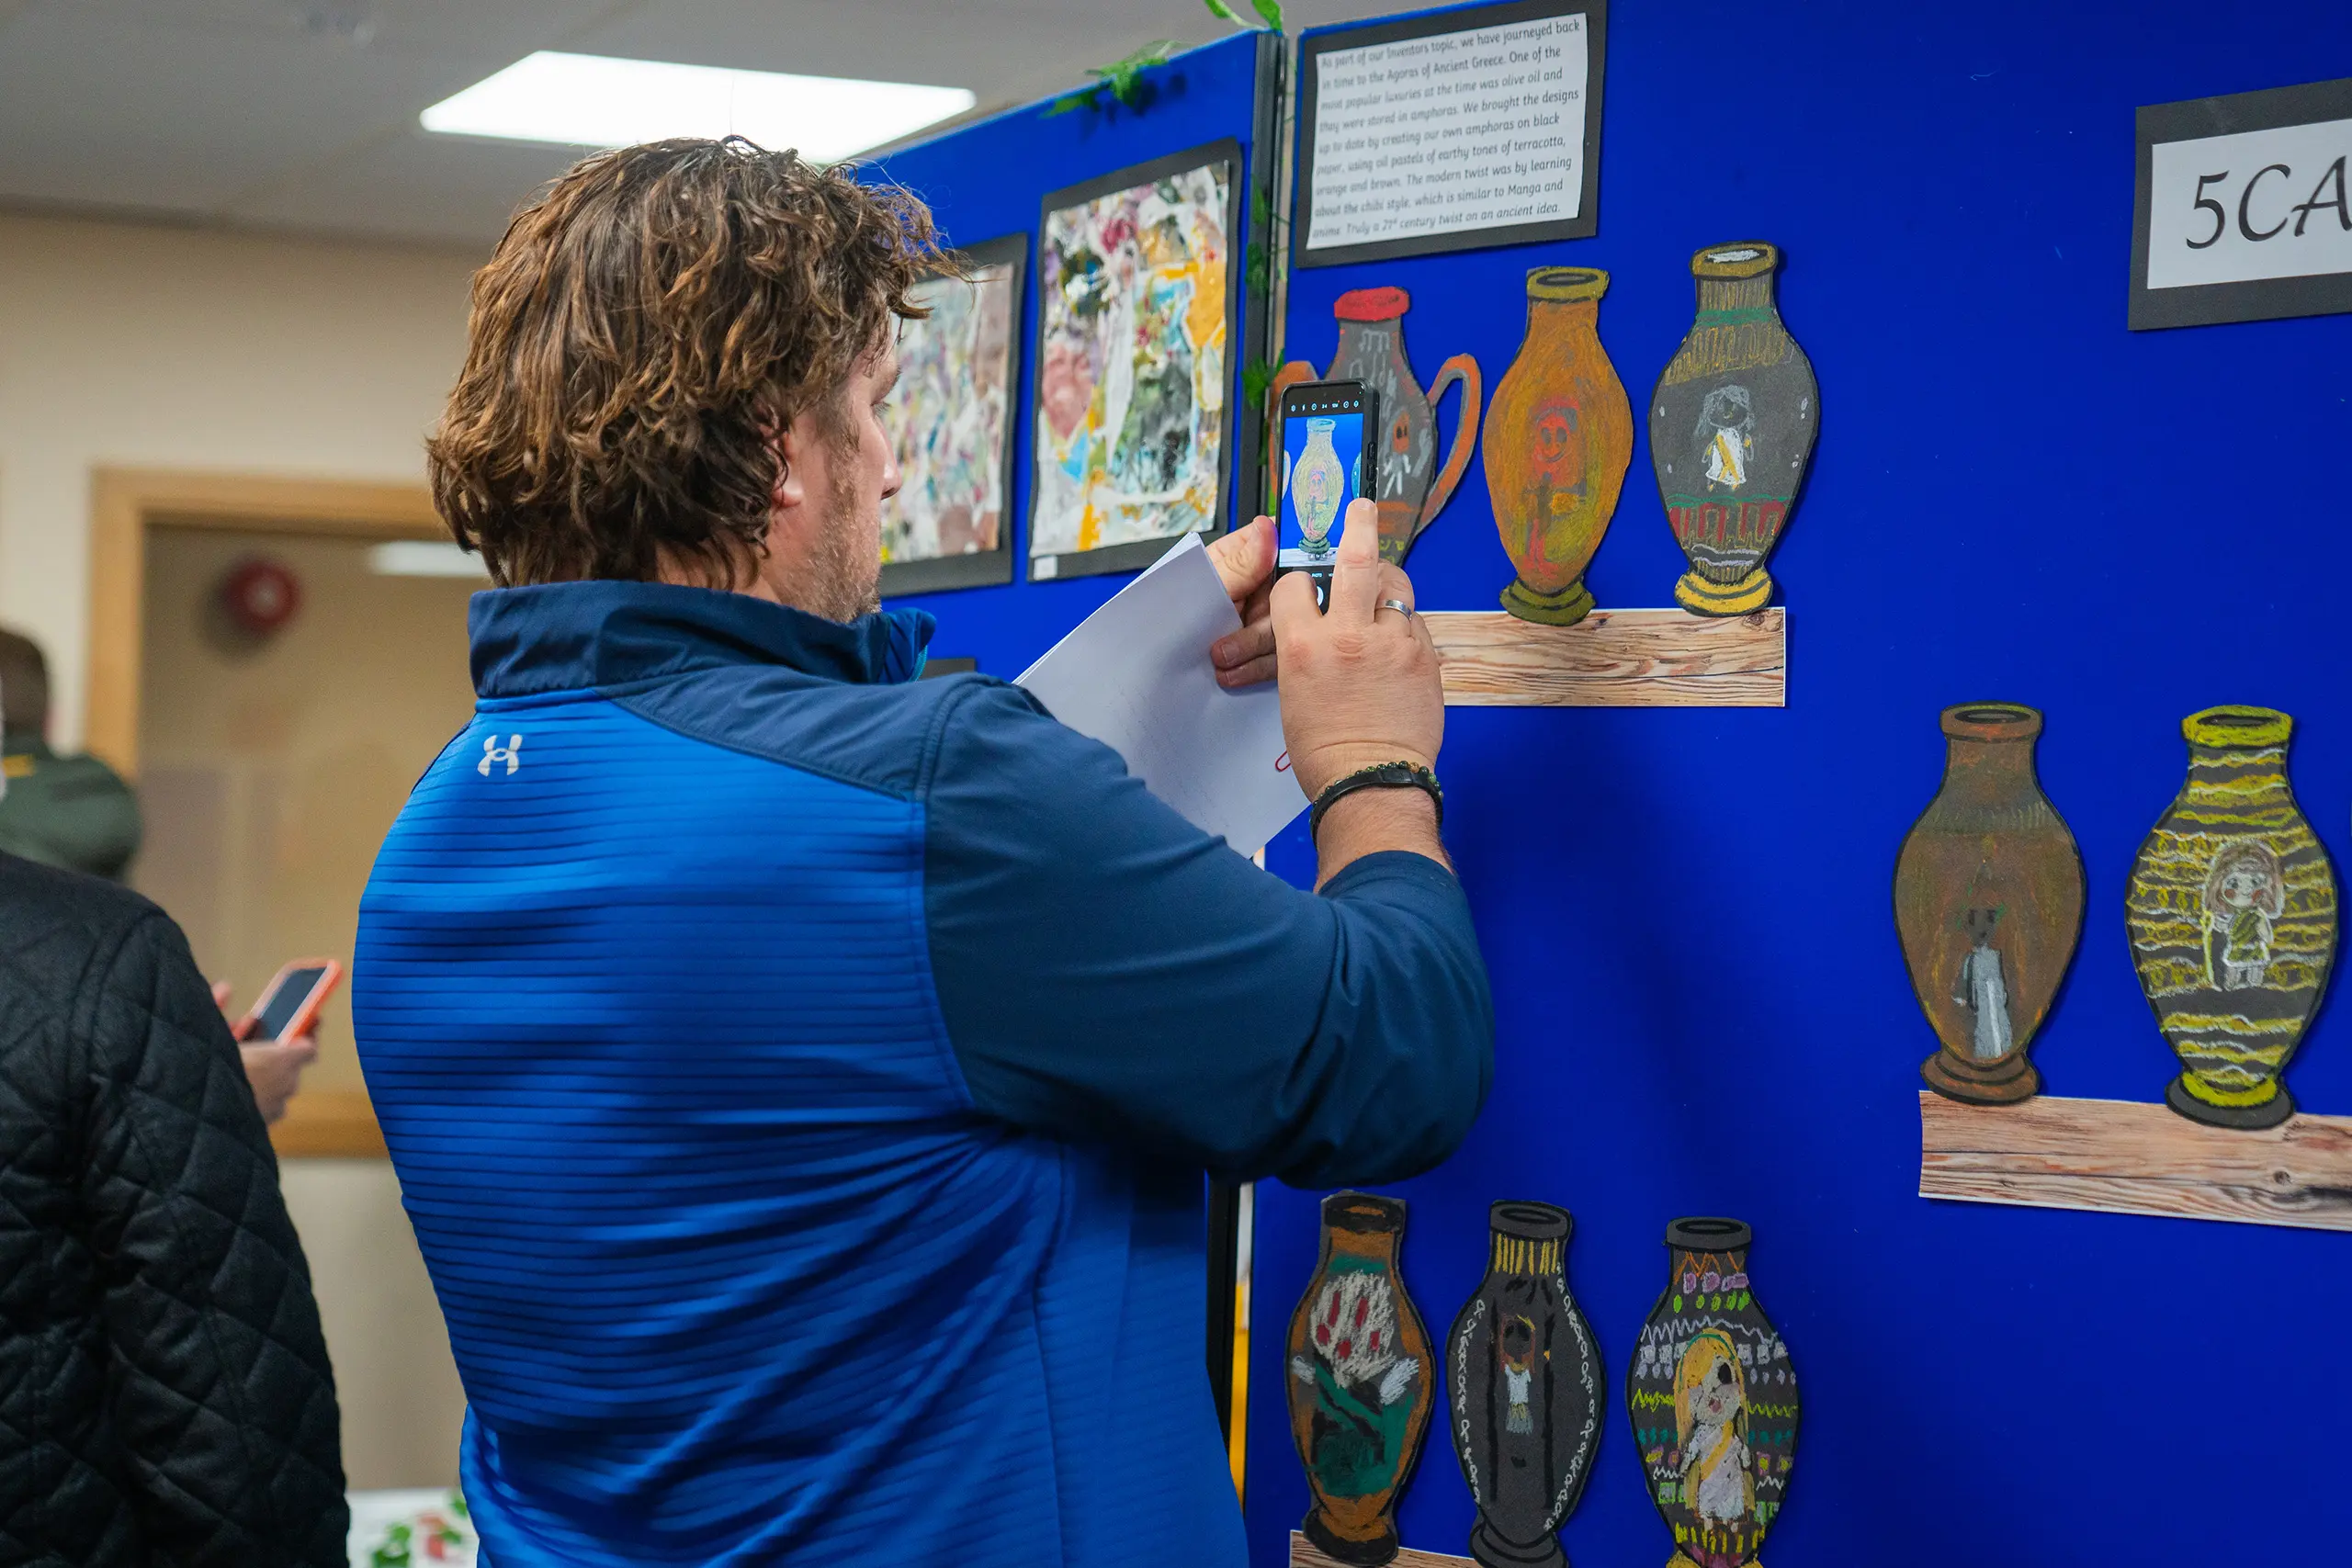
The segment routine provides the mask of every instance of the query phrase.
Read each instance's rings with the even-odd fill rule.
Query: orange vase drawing
[[[1597,334],[1597,308],[1609,285],[1608,272],[1552,265],[1527,274],[1528,323],[1520,353],[1495,389],[1485,425],[1483,463],[1498,530],[1517,575],[1500,597],[1510,613],[1530,622],[1566,626],[1583,619],[1595,604],[1582,579],[1619,502],[1633,448],[1634,426],[1627,394]]]

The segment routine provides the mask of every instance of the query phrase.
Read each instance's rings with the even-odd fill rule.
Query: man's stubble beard
[[[828,619],[845,624],[879,610],[878,499],[862,495],[854,476],[856,446],[834,446],[829,523],[810,557],[809,610]]]

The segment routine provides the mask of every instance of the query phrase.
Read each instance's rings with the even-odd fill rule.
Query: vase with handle
[[[1589,268],[1546,266],[1527,274],[1528,318],[1522,345],[1490,400],[1484,434],[1484,468],[1498,531],[1517,575],[1501,594],[1502,606],[1521,620],[1565,626],[1582,620],[1595,604],[1582,579],[1618,505],[1634,444],[1634,425],[1626,393],[1597,334],[1598,304],[1609,287],[1609,273]]]
[[[1479,366],[1466,353],[1447,358],[1426,393],[1416,381],[1402,339],[1402,319],[1411,302],[1404,288],[1386,287],[1348,291],[1335,302],[1339,343],[1329,367],[1319,376],[1309,363],[1286,363],[1274,375],[1269,389],[1269,411],[1277,412],[1288,387],[1319,379],[1361,381],[1376,391],[1385,429],[1374,444],[1379,457],[1375,502],[1383,558],[1400,564],[1415,541],[1449,502],[1468,465],[1479,426],[1482,389]],[[1463,389],[1460,416],[1442,466],[1438,463],[1435,411],[1448,386],[1459,383]]]
[[[1291,1430],[1315,1500],[1301,1530],[1317,1548],[1338,1562],[1369,1568],[1393,1561],[1399,1548],[1394,1519],[1396,1504],[1418,1462],[1434,1398],[1434,1374],[1428,1335],[1402,1280],[1397,1257],[1407,1210],[1401,1201],[1350,1190],[1324,1199],[1319,1261],[1291,1322],[1284,1352]]]
[[[1951,1099],[1976,1104],[2005,1104],[2030,1098],[2041,1086],[2027,1052],[2053,1001],[2077,946],[2085,903],[2084,871],[2075,840],[2040,787],[2035,770],[2035,745],[2044,725],[2041,713],[2021,705],[1984,701],[1949,707],[1940,716],[1948,756],[1940,789],[1905,838],[1898,857],[1894,891],[1895,922],[1916,995],[1941,1045],[1920,1069],[1928,1086]]]
[[[2280,1076],[2323,998],[2337,942],[2337,895],[2328,858],[2297,805],[2285,770],[2292,718],[2273,708],[2221,705],[2193,714],[2181,723],[2190,760],[2184,787],[2139,851],[2127,886],[2127,921],[2135,967],[2162,1032],[2184,1069],[2166,1089],[2166,1104],[2183,1116],[2214,1126],[2256,1130],[2283,1123],[2297,1108]]]
[[[1563,1262],[1573,1223],[1566,1210],[1537,1202],[1502,1201],[1490,1206],[1489,1272],[1456,1317],[1446,1348],[1452,1440],[1479,1514],[1469,1542],[1472,1558],[1487,1568],[1564,1568],[1566,1561],[1555,1533],[1582,1495],[1598,1443],[1604,1398],[1601,1362],[1589,1326],[1566,1289]]]
[[[1735,1219],[1702,1216],[1677,1219],[1666,1230],[1669,1264],[1667,1284],[1640,1332],[1627,1382],[1627,1406],[1653,1501],[1674,1533],[1677,1549],[1667,1568],[1736,1568],[1754,1561],[1787,1495],[1798,1428],[1800,1394],[1787,1348],[1755,1300],[1747,1263],[1753,1235],[1748,1224]]]
[[[1651,454],[1663,502],[1690,569],[1675,587],[1676,601],[1693,614],[1717,617],[1747,615],[1767,605],[1774,585],[1764,567],[1795,506],[1818,432],[1818,391],[1812,366],[1781,322],[1773,281],[1782,258],[1776,245],[1747,242],[1701,249],[1690,264],[1699,297],[1696,320],[1654,389],[1649,411]]]

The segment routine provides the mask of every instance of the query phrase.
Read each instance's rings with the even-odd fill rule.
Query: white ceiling
[[[977,93],[982,114],[1068,87],[1096,65],[1158,37],[1202,42],[1231,30],[1198,0],[0,0],[0,204],[481,246],[494,240],[518,201],[580,155],[579,150],[431,135],[417,126],[420,110],[536,50],[551,48],[704,64],[962,86]],[[1292,28],[1405,9],[1406,0],[1288,0]]]

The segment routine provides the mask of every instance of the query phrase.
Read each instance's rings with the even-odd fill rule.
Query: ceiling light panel
[[[743,136],[765,148],[796,149],[812,161],[833,162],[899,138],[973,107],[975,95],[960,88],[746,71],[541,51],[424,111],[420,119],[434,132],[608,148],[669,138]]]

